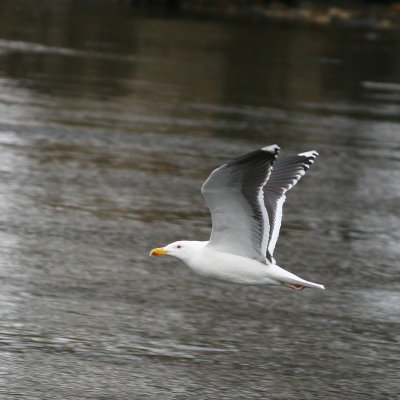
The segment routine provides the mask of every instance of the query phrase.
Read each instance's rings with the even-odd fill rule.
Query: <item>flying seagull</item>
[[[308,288],[324,289],[323,285],[305,280],[278,266],[273,256],[281,225],[282,210],[286,197],[286,192],[294,186],[312,164],[318,155],[316,151],[305,152],[275,162],[280,149],[277,145],[271,145],[244,155],[225,164],[213,171],[203,185],[201,192],[210,210],[212,221],[212,233],[209,241],[176,241],[164,247],[152,249],[149,254],[155,256],[166,254],[181,260],[193,271],[203,276],[233,283],[247,285],[263,285],[284,286],[297,290]]]

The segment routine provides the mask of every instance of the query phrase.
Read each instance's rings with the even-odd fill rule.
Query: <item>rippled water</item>
[[[170,15],[146,15],[126,2],[54,1],[8,1],[0,6],[0,331],[0,396],[5,399],[285,399],[395,399],[399,391],[399,342],[400,136],[400,95],[399,34],[390,32],[251,24],[200,20]],[[305,278],[326,284],[327,290],[295,292],[284,288],[240,287],[199,278],[172,259],[147,257],[149,249],[179,239],[207,239],[210,228],[208,212],[198,190],[212,169],[233,156],[276,142],[286,154],[315,149],[321,153],[317,163],[288,197],[281,235],[276,254],[281,265]]]

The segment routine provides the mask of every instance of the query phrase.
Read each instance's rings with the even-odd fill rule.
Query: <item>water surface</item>
[[[21,2],[3,1],[0,12],[0,269],[2,288],[0,294],[0,396],[5,399],[287,399],[395,399],[399,390],[399,330],[400,149],[400,96],[399,35],[391,32],[249,24],[235,22],[199,20],[170,15],[146,15],[122,2],[59,1]],[[289,194],[276,255],[280,264],[307,279],[326,284],[327,290],[295,292],[285,288],[240,287],[199,278],[172,259],[147,257],[149,249],[179,239],[208,239],[211,221],[198,189],[211,170],[233,156],[277,142],[286,154],[316,149],[321,156],[299,185]]]

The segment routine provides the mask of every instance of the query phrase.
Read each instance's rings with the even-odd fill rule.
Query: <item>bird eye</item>
[[[180,245],[175,246],[179,249],[183,246]]]

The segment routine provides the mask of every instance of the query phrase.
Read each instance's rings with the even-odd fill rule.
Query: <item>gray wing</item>
[[[277,145],[272,145],[250,153],[227,163],[213,171],[203,185],[201,191],[211,212],[212,224],[212,232],[208,245],[220,251],[260,260],[265,261],[270,228],[268,220],[268,216],[265,206],[263,188],[269,177],[273,163],[280,149]]]
[[[274,249],[278,238],[281,225],[282,215],[282,209],[286,198],[285,193],[293,187],[305,173],[312,164],[318,155],[317,151],[310,151],[277,161],[274,165],[272,171],[267,183],[264,187],[264,198],[269,220],[270,230],[268,238],[267,251],[266,257],[269,262],[275,263],[273,256]]]

